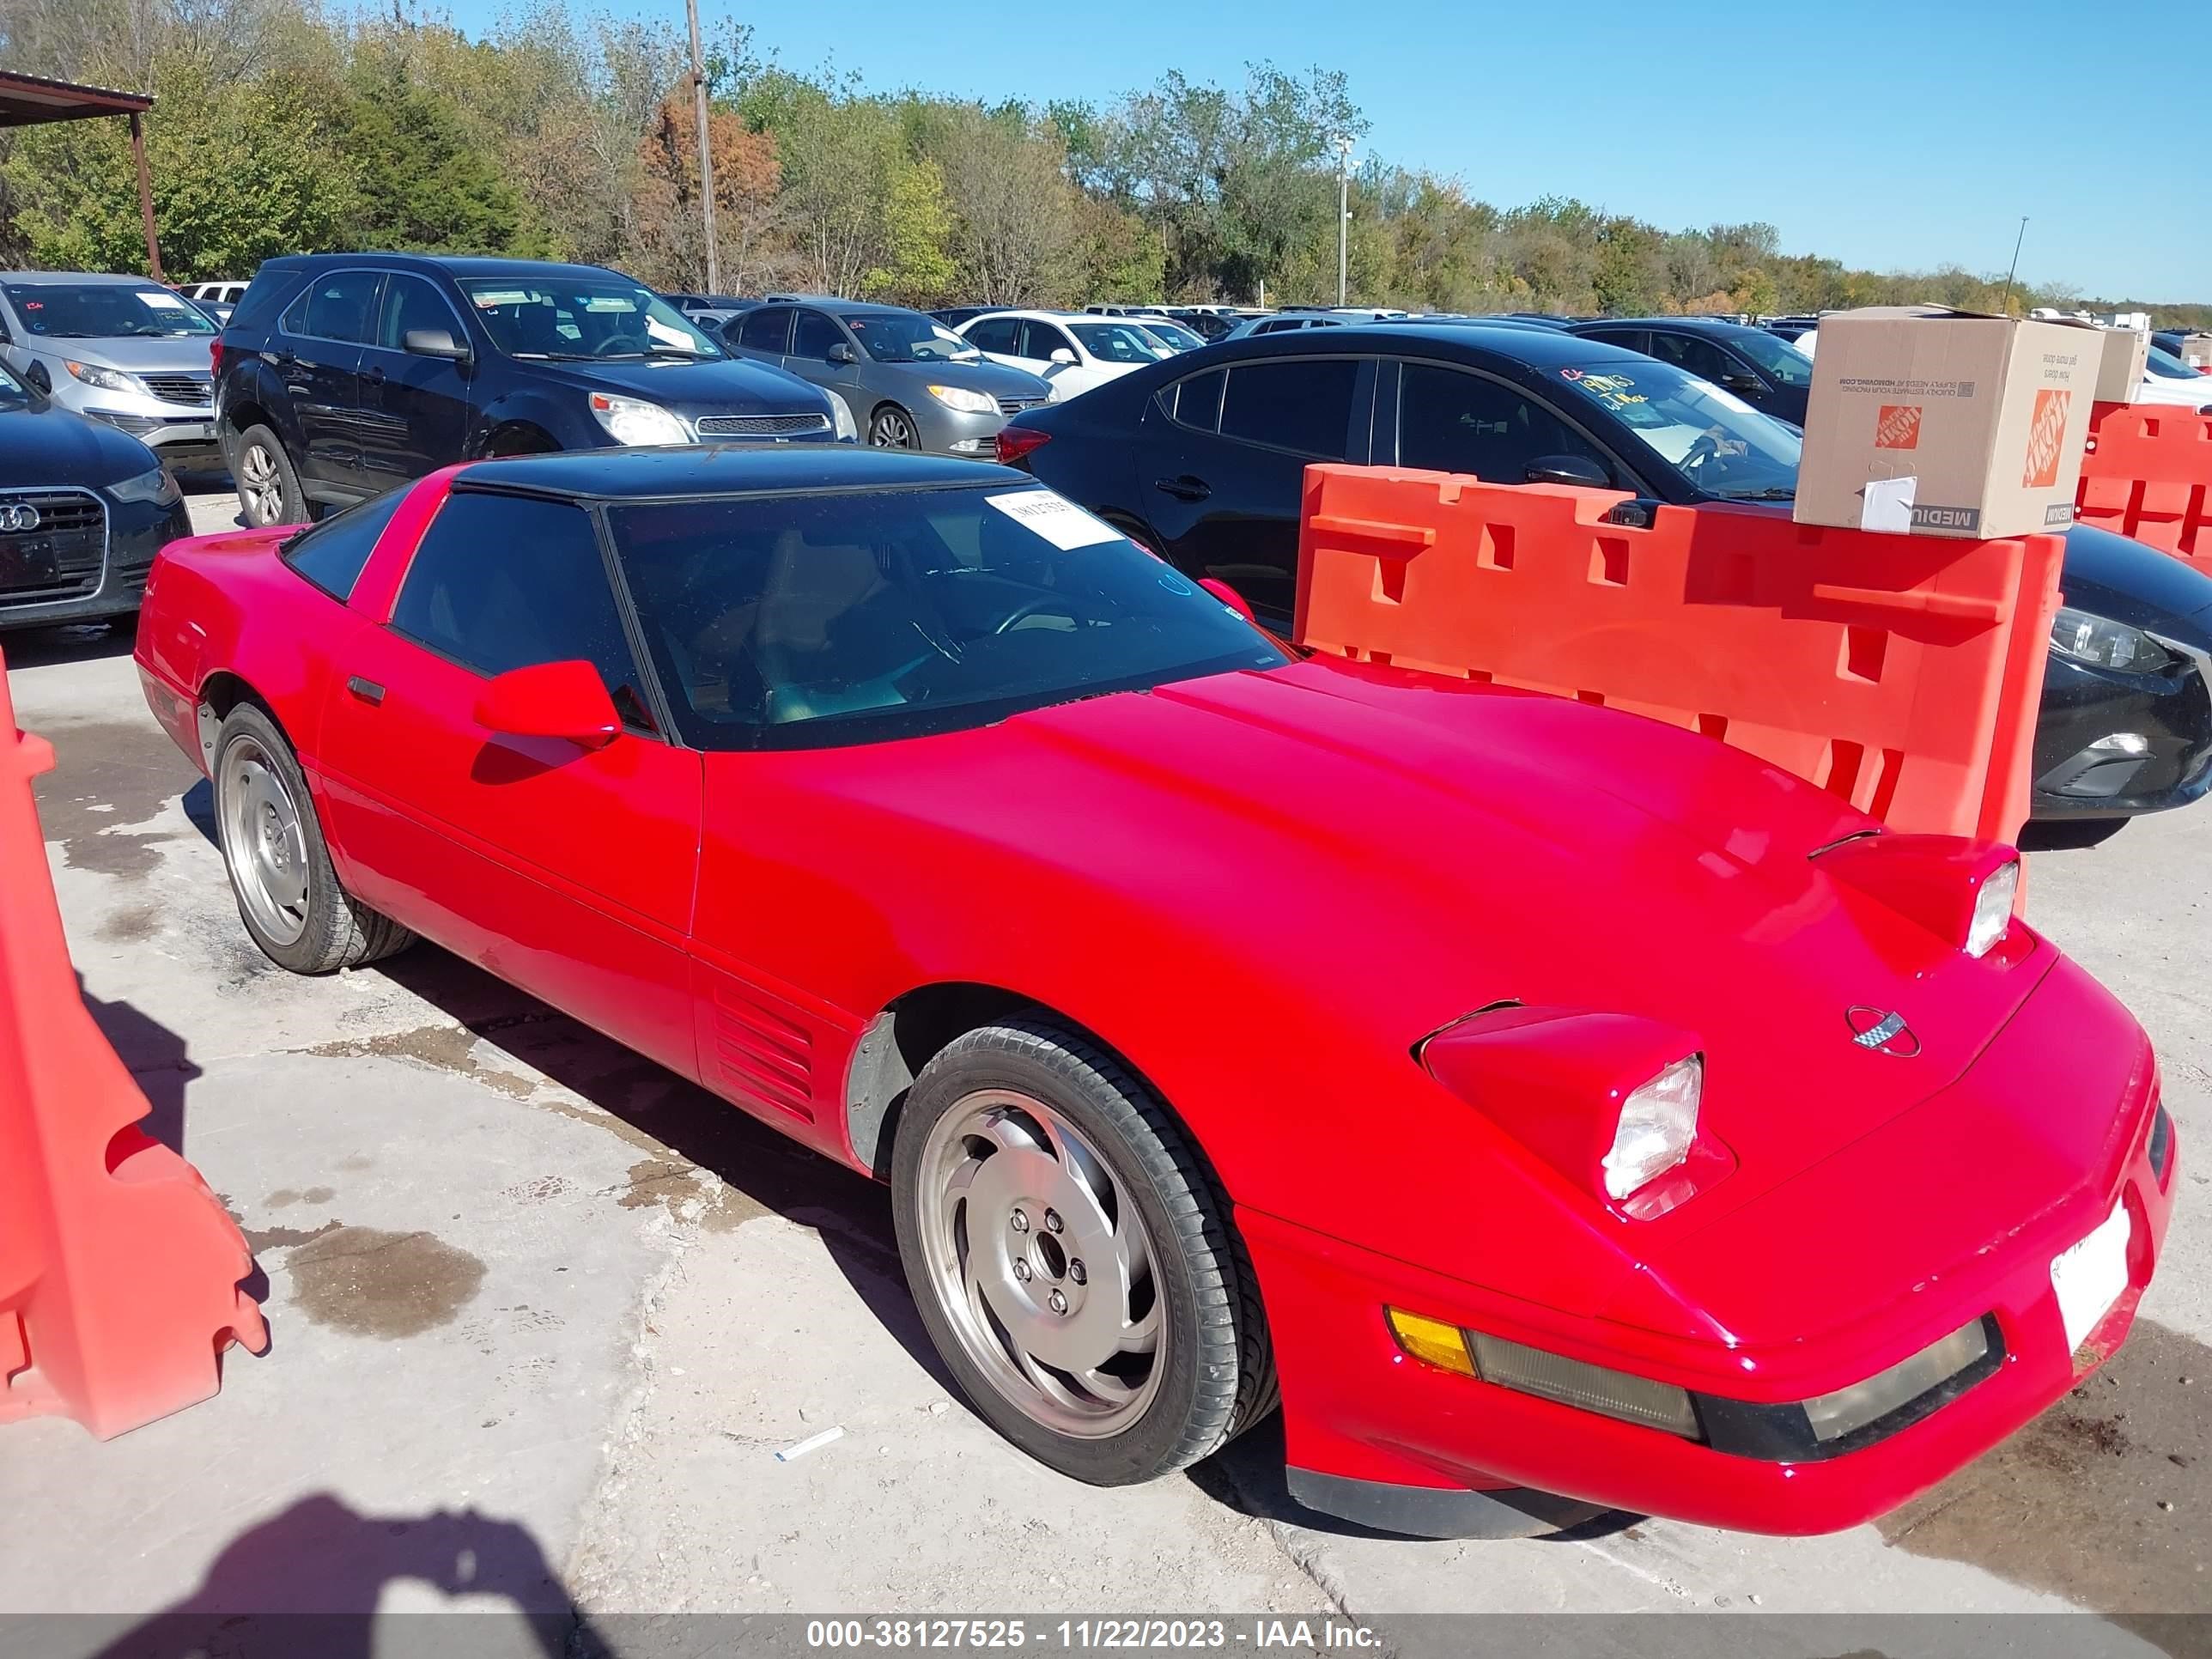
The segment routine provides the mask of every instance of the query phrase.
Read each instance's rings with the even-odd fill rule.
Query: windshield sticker
[[[519,305],[527,302],[531,297],[524,289],[511,290],[477,290],[474,295],[475,302],[479,308],[489,310],[508,305]]]
[[[1084,547],[1124,539],[1118,532],[1082,508],[1048,490],[1040,489],[985,497],[988,503],[1062,550],[1074,550]]]
[[[182,311],[187,308],[185,301],[177,295],[161,290],[142,290],[137,292],[137,296],[147,306],[157,308]]]
[[[1636,382],[1632,377],[1623,374],[1591,374],[1579,368],[1564,368],[1559,371],[1562,378],[1599,400],[1609,409],[1618,411],[1626,407],[1648,402],[1646,395],[1635,392]]]
[[[583,299],[583,308],[588,312],[635,312],[638,308],[633,301],[627,296],[618,295],[586,295]]]

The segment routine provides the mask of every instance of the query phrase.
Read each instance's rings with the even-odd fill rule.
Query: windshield
[[[1809,388],[1813,379],[1811,358],[1786,341],[1763,330],[1747,329],[1728,335],[1728,343],[1744,354],[1781,384],[1790,387]]]
[[[1159,319],[1146,320],[1139,325],[1145,331],[1176,351],[1192,349],[1205,343],[1203,337],[1193,331],[1176,323]]]
[[[2199,372],[2178,356],[2154,344],[2148,353],[2147,368],[2149,374],[2165,378],[2185,379],[2202,378]]]
[[[1077,339],[1093,358],[1106,363],[1147,364],[1173,355],[1171,349],[1154,341],[1139,327],[1125,323],[1077,323],[1068,325]]]
[[[203,311],[182,296],[154,284],[104,283],[9,283],[5,292],[27,333],[45,337],[160,337],[215,334],[218,327]]]
[[[1720,498],[1779,500],[1793,497],[1802,446],[1795,430],[1753,409],[1733,394],[1656,360],[1636,360],[1623,367],[1616,361],[1556,370],[1561,381],[1620,423],[1640,446],[1698,490]]]
[[[527,359],[609,361],[653,357],[723,359],[725,351],[655,293],[617,276],[586,275],[559,281],[477,279],[460,283],[496,346],[509,356]]]
[[[981,356],[978,349],[929,317],[915,313],[887,312],[850,313],[842,319],[872,360],[881,362],[911,362],[977,360]]]
[[[1274,644],[1227,607],[1082,509],[1043,488],[965,486],[928,490],[708,499],[615,507],[608,514],[621,561],[685,742],[703,749],[811,748],[878,741],[981,726],[1054,703],[1288,660]]]

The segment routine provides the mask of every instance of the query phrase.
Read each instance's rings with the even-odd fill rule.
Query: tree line
[[[433,19],[322,12],[311,0],[13,0],[0,15],[0,63],[31,73],[155,93],[146,131],[164,262],[173,281],[241,276],[272,254],[347,247],[506,254],[612,264],[666,289],[701,289],[706,268],[686,40],[672,21],[568,10],[559,0],[531,0],[478,38]],[[1126,301],[1331,302],[1336,298],[1338,143],[1367,127],[1340,72],[1253,64],[1241,87],[1203,85],[1175,72],[1109,103],[981,104],[787,68],[757,52],[750,28],[723,21],[706,52],[720,268],[727,290],[799,289],[923,304]],[[1995,311],[2006,301],[2000,280],[1955,268],[1879,274],[1781,249],[1773,227],[1755,223],[1670,231],[1564,198],[1504,210],[1474,198],[1458,179],[1372,157],[1352,177],[1347,253],[1351,297],[1360,303],[1452,311],[1781,313],[1919,300]],[[143,270],[136,177],[122,122],[94,119],[0,132],[0,266]],[[2130,303],[2015,287],[2012,306]],[[2163,306],[2164,321],[2212,325],[2212,306]]]

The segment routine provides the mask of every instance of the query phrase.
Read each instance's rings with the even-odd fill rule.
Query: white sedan
[[[2183,359],[2154,344],[2149,349],[2145,375],[2131,401],[2185,407],[2201,411],[2212,409],[2212,379],[2189,366]]]
[[[994,362],[1040,375],[1054,386],[1054,401],[1061,401],[1176,353],[1139,326],[1123,319],[1035,310],[1011,310],[981,314],[961,325],[957,331]]]

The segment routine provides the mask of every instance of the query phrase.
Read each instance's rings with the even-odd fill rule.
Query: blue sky
[[[2006,268],[2023,213],[2030,217],[2020,264],[2024,279],[2165,302],[2212,301],[2212,88],[2203,0],[2115,0],[2087,9],[2045,0],[1851,0],[1830,7],[1589,1],[1565,7],[1416,0],[1347,9],[1333,0],[1191,4],[1189,0],[1124,0],[1111,8],[938,8],[901,0],[847,0],[836,6],[743,7],[759,47],[795,69],[831,61],[881,90],[907,86],[986,99],[1109,98],[1177,68],[1194,79],[1236,83],[1249,60],[1342,68],[1372,125],[1366,146],[1387,159],[1459,176],[1475,198],[1511,206],[1548,194],[1569,195],[1671,228],[1749,220],[1774,223],[1789,252],[1818,252],[1868,269]],[[498,0],[447,0],[463,27],[477,29],[498,10]],[[2162,40],[2196,55],[2191,70],[2158,50]],[[617,10],[647,10],[635,0],[600,0]]]

